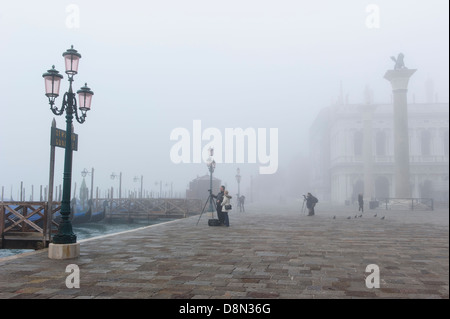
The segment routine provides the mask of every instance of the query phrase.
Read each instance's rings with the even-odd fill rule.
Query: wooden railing
[[[120,213],[146,213],[151,214],[157,212],[161,214],[168,215],[174,214],[186,216],[192,213],[200,213],[201,209],[201,200],[197,199],[166,198],[145,198],[141,199],[135,198],[128,199],[125,198],[121,199],[99,199],[98,202],[103,203],[106,201],[109,212]]]
[[[11,201],[9,202],[0,202],[0,228],[1,244],[0,248],[9,248],[30,247],[35,249],[47,247],[51,240],[52,234],[57,232],[58,224],[52,216],[61,210],[61,202],[54,202],[50,206],[48,202],[21,202]],[[107,218],[116,217],[133,217],[144,218],[162,217],[175,218],[186,217],[191,214],[200,213],[202,208],[201,200],[197,199],[176,199],[162,198],[160,199],[152,198],[140,199],[132,198],[128,199],[96,199],[93,203],[95,211],[107,209]],[[36,244],[39,242],[43,244]]]
[[[15,202],[0,202],[0,233],[2,240],[2,246],[4,246],[6,239],[11,240],[19,240],[42,241],[44,248],[50,242],[52,231],[57,230],[58,224],[54,222],[52,217],[54,213],[60,211],[61,206],[60,202],[55,202],[51,205],[48,205],[48,202]]]

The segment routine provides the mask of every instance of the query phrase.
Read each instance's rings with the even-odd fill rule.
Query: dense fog
[[[49,180],[50,126],[54,117],[58,128],[65,129],[65,118],[52,114],[45,94],[42,74],[54,66],[64,76],[56,106],[61,106],[63,93],[69,88],[62,53],[72,45],[81,55],[79,71],[74,78],[74,91],[79,90],[86,82],[95,94],[84,124],[73,123],[78,137],[78,150],[73,154],[72,189],[82,184],[81,170],[94,168],[94,186],[104,198],[111,187],[118,191],[119,179],[110,177],[122,173],[122,196],[141,191],[141,176],[145,196],[185,197],[190,181],[207,174],[208,148],[214,147],[215,175],[233,194],[237,193],[236,171],[240,169],[240,191],[252,202],[293,203],[310,191],[318,195],[321,201],[337,204],[355,200],[364,171],[361,149],[357,145],[358,131],[363,131],[363,106],[376,105],[372,136],[374,168],[380,160],[393,163],[392,87],[384,77],[386,71],[393,69],[399,54],[403,52],[405,67],[417,70],[409,82],[407,96],[410,126],[410,154],[413,162],[422,161],[421,156],[434,156],[432,161],[447,167],[444,171],[422,171],[411,177],[411,197],[448,198],[448,189],[444,185],[448,172],[448,48],[449,35],[448,2],[439,0],[427,1],[330,1],[125,1],[94,2],[81,0],[72,2],[54,1],[1,2],[0,7],[0,107],[0,182],[5,199],[19,196],[22,181],[26,199],[30,200],[32,184],[35,201],[39,199],[40,185],[46,186]],[[392,170],[375,175],[373,196],[395,197]],[[62,185],[64,150],[56,148],[55,186]],[[349,165],[343,179],[332,169],[355,160],[359,165]],[[377,146],[377,133],[386,134],[383,146]],[[430,138],[421,136],[424,129],[430,129]],[[381,194],[383,183],[387,183],[389,192]],[[428,151],[422,144],[432,145]],[[90,187],[89,174],[85,182]]]

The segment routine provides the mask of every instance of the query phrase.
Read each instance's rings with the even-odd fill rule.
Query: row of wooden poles
[[[182,198],[181,193],[173,193],[169,191],[164,192],[160,194],[156,192],[143,190],[143,196],[141,196],[140,191],[128,191],[128,195],[127,198],[174,198]],[[16,201],[26,201],[26,190],[23,186],[23,182],[21,182],[20,188],[17,192]],[[47,199],[48,187],[46,186],[40,185],[39,192],[39,200],[44,201]],[[61,201],[62,197],[62,188],[61,184],[55,187],[55,190],[53,198],[54,201]],[[110,194],[114,194],[114,188],[112,187],[104,192],[104,198],[115,198]],[[34,185],[31,185],[31,193],[29,197],[29,201],[34,201]],[[2,186],[1,191],[1,202],[5,201],[5,188],[6,187]],[[101,192],[97,186],[96,193],[96,197],[97,199],[101,198]],[[77,185],[75,182],[74,189],[73,198],[77,198]],[[11,188],[9,201],[13,201],[12,186]],[[116,194],[116,198],[122,198],[121,190]],[[90,197],[87,193],[86,198],[92,197],[92,193]]]

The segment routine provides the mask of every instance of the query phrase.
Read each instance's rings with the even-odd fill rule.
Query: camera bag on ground
[[[218,219],[209,219],[208,221],[208,225],[211,226],[220,226],[220,223]]]

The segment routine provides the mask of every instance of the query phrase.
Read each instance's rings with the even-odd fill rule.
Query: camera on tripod
[[[203,214],[208,203],[210,203],[210,206],[212,214],[214,214],[214,209],[218,210],[217,209],[217,205],[215,201],[212,199],[215,197],[212,193],[212,189],[208,189],[209,194],[207,199],[204,205],[201,213],[197,222],[197,226]],[[214,225],[212,224],[211,223],[212,220],[217,221],[218,224],[218,219],[213,219],[208,221],[208,225],[211,226],[219,226],[215,224]]]

